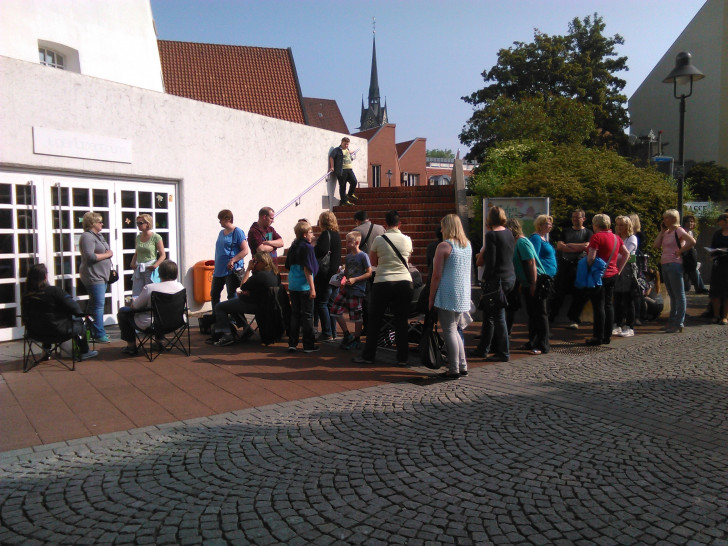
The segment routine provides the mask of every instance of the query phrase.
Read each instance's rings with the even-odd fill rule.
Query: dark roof
[[[246,111],[284,120],[305,124],[306,120],[295,66],[290,48],[284,49],[226,45],[158,40],[165,89],[167,93],[195,100]]]
[[[398,157],[402,157],[413,143],[414,143],[416,139],[414,139],[409,141],[398,143],[395,144]]]
[[[354,136],[370,140],[377,134],[382,127],[374,127],[376,128],[369,129],[355,133],[354,132],[352,136]]]
[[[316,127],[346,134],[349,133],[346,123],[335,100],[329,99],[303,97],[303,105],[307,115],[307,119],[310,126]]]

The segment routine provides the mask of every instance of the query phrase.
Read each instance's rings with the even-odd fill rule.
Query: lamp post
[[[673,97],[680,100],[679,137],[678,177],[678,212],[682,220],[683,213],[683,194],[685,173],[684,166],[684,134],[685,100],[692,95],[693,82],[703,79],[706,76],[698,69],[692,65],[692,56],[689,52],[681,51],[676,57],[676,65],[670,73],[663,81],[663,83],[673,83]],[[683,88],[678,97],[678,84],[682,86],[689,84],[689,90],[686,95]]]
[[[388,177],[388,186],[391,187],[391,177],[393,174],[394,173],[390,170],[392,169],[388,169],[388,170],[386,173],[386,174]]]

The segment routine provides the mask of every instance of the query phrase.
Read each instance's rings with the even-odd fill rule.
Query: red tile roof
[[[303,97],[303,105],[307,115],[308,123],[311,126],[329,130],[341,133],[348,134],[349,131],[345,121],[335,100],[329,99]]]
[[[397,155],[401,158],[404,154],[415,141],[416,139],[399,143],[396,143],[396,147]]]
[[[226,45],[158,40],[164,82],[167,93],[200,101],[259,114],[270,117],[305,124],[306,120],[295,66],[290,48],[284,49]]]
[[[351,134],[354,136],[370,140],[376,135],[383,126],[381,126]]]

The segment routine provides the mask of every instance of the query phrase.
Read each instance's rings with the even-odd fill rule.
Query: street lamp
[[[678,212],[681,218],[683,214],[683,193],[685,173],[684,166],[684,128],[685,106],[685,99],[691,96],[694,82],[702,79],[706,76],[698,69],[692,65],[692,55],[687,52],[683,51],[677,54],[675,67],[663,81],[663,83],[673,83],[674,98],[680,99],[679,139],[679,152],[677,173],[678,183]],[[684,86],[689,83],[690,88],[687,94],[683,92],[678,96],[678,85]]]
[[[386,173],[386,174],[388,177],[388,186],[391,186],[391,177],[394,173],[390,170],[392,169],[388,169],[388,170]]]

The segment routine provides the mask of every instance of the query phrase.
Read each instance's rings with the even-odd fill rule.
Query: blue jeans
[[[329,309],[329,300],[331,288],[327,280],[326,282],[316,284],[315,314],[318,318],[320,327],[321,334],[325,336],[333,336],[332,320],[331,319]]]
[[[684,273],[682,264],[678,263],[667,263],[662,265],[663,280],[666,286],[670,300],[671,307],[668,322],[668,327],[672,328],[683,327],[686,309],[686,299],[683,278]]]
[[[104,282],[86,286],[89,297],[86,313],[92,318],[93,322],[91,328],[92,335],[96,340],[107,336],[104,326],[104,307],[107,284]]]

